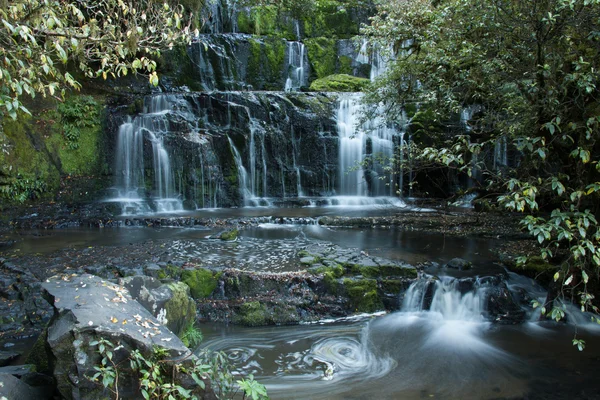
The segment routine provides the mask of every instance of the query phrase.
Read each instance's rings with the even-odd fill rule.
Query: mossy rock
[[[269,324],[271,319],[266,306],[258,301],[252,301],[254,302],[243,303],[239,308],[238,312],[234,318],[234,322],[240,324],[251,327],[256,326],[263,326]]]
[[[360,92],[365,90],[370,83],[370,80],[345,74],[334,74],[316,80],[311,83],[310,88],[311,91],[328,92]]]
[[[358,280],[348,279],[343,279],[343,287],[347,294],[351,307],[353,311],[371,313],[383,309],[383,304],[377,290],[377,281],[373,279],[362,279]]]
[[[180,337],[186,328],[195,322],[196,318],[196,306],[194,302],[190,297],[190,289],[188,285],[182,282],[174,282],[167,285],[173,294],[172,298],[165,304],[166,316],[168,321],[167,325],[171,331]]]
[[[157,278],[162,280],[165,279],[171,279],[178,280],[181,278],[182,270],[180,267],[175,266],[171,264],[168,264],[168,265],[160,270],[157,274]]]
[[[329,273],[336,278],[340,278],[344,275],[345,271],[345,270],[342,265],[336,264],[332,266],[320,266],[311,268],[307,270],[310,273],[316,275]]]
[[[52,373],[51,362],[51,351],[47,344],[48,333],[47,329],[44,329],[37,339],[26,358],[25,364],[35,365],[36,371],[39,373]]]
[[[385,279],[381,280],[379,284],[380,284],[381,291],[385,294],[399,294],[400,292],[404,287],[404,282],[403,280],[395,279]]]
[[[322,37],[305,40],[305,45],[307,49],[309,62],[315,75],[315,79],[323,78],[335,74],[336,70],[337,52],[336,41],[331,38]]]
[[[218,275],[207,269],[199,268],[201,269],[189,270],[184,270],[181,275],[181,281],[189,286],[191,295],[194,299],[202,299],[210,296],[218,286]]]
[[[238,228],[221,233],[219,236],[219,239],[226,241],[234,241],[238,238],[239,232]]]
[[[404,267],[396,265],[367,266],[353,264],[349,264],[347,266],[349,274],[356,275],[361,275],[367,278],[392,277],[397,277],[418,278],[418,273],[415,267]]]
[[[280,325],[298,324],[301,319],[296,307],[288,304],[276,304],[272,309],[272,319],[275,324]]]

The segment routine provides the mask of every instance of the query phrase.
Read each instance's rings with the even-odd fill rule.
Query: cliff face
[[[282,11],[269,6],[232,9],[225,0],[205,6],[200,14],[204,19],[203,31],[189,47],[175,49],[165,54],[158,67],[162,72],[160,93],[152,92],[142,78],[88,83],[85,87],[89,95],[74,94],[58,106],[50,101],[32,105],[34,116],[3,122],[3,145],[9,150],[0,154],[4,167],[5,199],[17,202],[41,197],[61,201],[119,200],[123,212],[172,211],[184,208],[221,207],[265,204],[267,198],[285,199],[306,196],[328,196],[341,193],[342,175],[347,173],[340,161],[339,114],[339,93],[306,93],[313,81],[319,80],[318,90],[355,90],[365,84],[351,80],[370,77],[376,56],[367,54],[362,42],[350,39],[358,33],[360,24],[368,21],[370,6],[352,7],[335,1],[307,10]],[[365,138],[359,145],[361,156],[373,145]],[[363,194],[379,194],[369,179],[365,174],[369,188]]]

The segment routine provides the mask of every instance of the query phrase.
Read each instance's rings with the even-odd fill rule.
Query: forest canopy
[[[522,224],[542,246],[541,257],[561,265],[561,269],[554,277],[560,284],[564,294],[579,302],[582,308],[598,311],[588,288],[593,276],[597,281],[600,268],[599,194],[600,189],[599,138],[600,110],[597,67],[600,63],[600,3],[592,0],[441,0],[392,0],[379,3],[377,14],[363,31],[374,45],[387,51],[391,59],[389,73],[373,87],[368,97],[371,102],[384,105],[384,115],[392,123],[408,104],[417,105],[420,114],[427,114],[431,123],[423,126],[419,133],[423,139],[410,150],[415,166],[453,168],[470,175],[477,171],[482,174],[480,192],[506,209],[526,213]],[[491,169],[479,156],[502,140],[509,144],[518,159],[510,168]],[[443,123],[469,106],[477,111],[470,122],[469,133],[456,136],[444,135]],[[555,306],[549,313],[558,320],[563,314],[561,307]]]

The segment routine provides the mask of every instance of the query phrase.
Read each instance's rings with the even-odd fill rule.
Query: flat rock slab
[[[50,399],[54,393],[52,391],[45,387],[33,387],[22,381],[13,375],[4,373],[0,373],[0,398],[5,398],[8,400],[27,400],[32,399],[41,400]]]
[[[0,367],[3,367],[7,365],[14,360],[18,358],[21,354],[17,352],[9,351],[0,351]]]
[[[59,314],[71,313],[74,318],[73,323],[78,330],[93,330],[99,333],[126,335],[150,348],[157,344],[181,356],[189,355],[189,349],[183,345],[179,338],[165,327],[147,310],[131,297],[130,293],[125,287],[115,284],[92,275],[71,276],[53,277],[41,285],[51,297],[52,302]],[[49,342],[56,339],[56,336],[62,334],[62,327],[54,324],[49,331]]]
[[[92,275],[58,275],[49,279],[42,285],[46,296],[54,307],[55,314],[48,328],[48,344],[55,360],[53,374],[57,382],[57,387],[62,397],[69,400],[104,398],[108,395],[102,387],[88,378],[94,374],[94,367],[100,364],[100,357],[96,348],[91,343],[101,338],[108,340],[115,345],[115,363],[123,362],[123,369],[128,367],[127,357],[134,350],[138,350],[147,355],[151,354],[155,346],[162,347],[173,361],[186,359],[191,356],[190,350],[184,346],[180,339],[174,334],[139,303],[133,299],[126,288]],[[123,398],[136,398],[139,394],[139,383],[128,385],[120,385],[119,390]]]

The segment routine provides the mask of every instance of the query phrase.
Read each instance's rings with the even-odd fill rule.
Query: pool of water
[[[42,255],[60,251],[64,249],[84,249],[90,247],[130,245],[153,241],[170,253],[169,258],[174,261],[193,262],[215,267],[234,267],[273,272],[294,271],[300,268],[297,253],[311,244],[322,242],[332,243],[343,248],[356,248],[370,255],[406,262],[414,265],[425,262],[433,262],[444,264],[456,256],[475,263],[477,274],[500,270],[492,261],[492,251],[499,241],[491,239],[451,237],[440,234],[427,234],[404,230],[400,228],[371,228],[359,229],[326,227],[318,225],[287,225],[267,223],[242,229],[236,242],[227,242],[215,239],[222,229],[188,228],[167,228],[127,227],[104,229],[83,228],[41,231],[13,231],[8,236],[17,242],[5,252],[23,255],[31,254]]]

